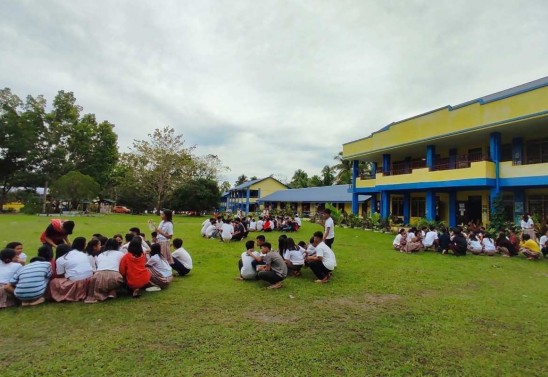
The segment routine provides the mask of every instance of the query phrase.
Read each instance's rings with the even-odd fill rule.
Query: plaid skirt
[[[108,298],[116,298],[117,296],[116,291],[124,282],[122,275],[118,271],[106,270],[95,272],[93,276],[91,277],[88,288],[86,302],[104,301]]]
[[[17,302],[14,296],[6,291],[5,288],[8,284],[0,284],[0,309],[10,307],[16,306]]]
[[[404,250],[407,252],[415,252],[420,251],[423,247],[423,245],[421,241],[410,241],[406,243],[405,248]]]
[[[56,278],[51,280],[48,288],[49,290],[49,297],[56,302],[60,302],[67,301],[72,302],[86,299],[88,287],[91,277],[86,279],[77,281],[73,281],[66,278]]]
[[[173,278],[172,276],[166,277],[165,277],[160,273],[156,270],[150,267],[147,267],[147,268],[151,274],[150,283],[151,283],[161,288],[165,288],[172,282]]]
[[[172,255],[170,251],[170,242],[168,239],[167,241],[163,241],[159,242],[159,243],[161,247],[161,255],[171,266],[173,263],[173,259]]]

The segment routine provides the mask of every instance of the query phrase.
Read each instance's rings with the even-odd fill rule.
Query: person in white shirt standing
[[[334,226],[334,222],[332,217],[331,216],[331,210],[329,209],[325,209],[323,213],[324,219],[324,227],[323,242],[330,248],[332,248],[332,243],[333,245],[335,237]]]
[[[537,241],[536,234],[534,228],[534,223],[532,219],[529,215],[529,214],[525,213],[522,218],[520,225],[522,229],[522,234],[529,234],[531,239],[534,241]]]
[[[316,255],[311,257],[307,257],[307,263],[318,279],[315,283],[327,283],[331,279],[333,271],[337,264],[335,255],[332,249],[323,241],[324,237],[323,233],[318,231],[314,233],[314,246],[316,251]]]
[[[174,232],[174,228],[172,220],[172,210],[163,210],[160,214],[162,220],[156,230],[158,234],[157,238],[159,243],[161,247],[161,255],[170,265],[173,264],[173,259],[170,250],[170,240],[172,239]]]
[[[183,247],[183,240],[179,238],[173,239],[173,245],[176,250],[172,254],[173,259],[174,263],[170,266],[178,272],[179,276],[184,276],[188,274],[192,269],[193,265],[192,263],[192,259],[190,255]]]

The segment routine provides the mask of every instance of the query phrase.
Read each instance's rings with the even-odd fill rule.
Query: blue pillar
[[[403,200],[403,220],[404,224],[409,224],[410,222],[410,193],[404,193]]]
[[[500,170],[501,148],[501,134],[498,132],[494,132],[490,134],[490,159],[494,162],[495,166],[495,186],[491,188],[490,193],[490,200],[491,208],[493,208],[493,203],[495,198],[500,192]]]
[[[435,154],[435,146],[433,145],[429,145],[427,146],[426,159],[426,165],[429,170],[432,170],[434,166]]]
[[[389,154],[383,154],[383,160],[382,173],[385,175],[389,175],[391,170],[391,155]]]
[[[359,165],[359,161],[357,160],[353,160],[352,163],[352,181],[351,181],[353,190],[356,186],[356,180],[360,178]]]
[[[524,163],[523,158],[523,139],[521,138],[514,138],[512,141],[512,157],[513,165],[521,165]]]
[[[377,171],[377,164],[376,162],[372,162],[371,165],[371,175],[374,179],[376,177]]]
[[[372,214],[377,212],[377,196],[376,194],[372,194],[370,199],[370,203],[371,213]]]
[[[426,200],[425,207],[426,205],[425,211],[426,219],[430,221],[435,220],[436,218],[436,201],[435,192],[432,190],[428,190],[426,193]]]
[[[525,193],[524,189],[516,189],[514,192],[514,220],[515,224],[519,224],[522,216],[526,212],[525,207]]]
[[[387,191],[381,191],[381,218],[387,218],[390,214],[390,193]]]
[[[456,191],[450,191],[449,194],[449,226],[454,228],[457,224],[457,212],[456,203],[457,205],[456,196]]]
[[[249,212],[250,200],[250,189],[248,186],[246,193],[246,207],[245,205],[246,216]]]

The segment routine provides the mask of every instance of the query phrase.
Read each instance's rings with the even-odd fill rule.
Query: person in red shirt
[[[49,247],[51,250],[59,245],[64,244],[71,245],[71,244],[67,236],[72,234],[74,229],[75,223],[72,221],[63,221],[59,219],[52,219],[50,225],[46,229],[40,236],[40,242],[45,246]]]
[[[128,289],[131,291],[134,298],[140,297],[140,290],[146,287],[150,283],[151,274],[146,267],[146,257],[142,249],[142,242],[140,238],[136,237],[128,244],[128,252],[122,259],[120,263],[119,272],[125,279]]]

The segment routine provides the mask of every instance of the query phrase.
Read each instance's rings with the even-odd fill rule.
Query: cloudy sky
[[[73,91],[84,111],[115,124],[121,150],[125,152],[134,139],[144,139],[155,129],[169,125],[183,135],[189,145],[197,144],[197,154],[215,153],[232,169],[224,177],[232,183],[239,174],[262,177],[272,174],[289,180],[296,169],[301,168],[311,175],[318,174],[325,164],[332,164],[343,143],[366,136],[389,123],[449,104],[455,104],[543,77],[548,75],[548,4],[547,0],[453,1],[394,0],[270,1],[260,0],[198,1],[90,0],[86,1],[4,0],[0,2],[0,86],[7,87],[20,96],[44,94],[50,102],[58,90]]]

